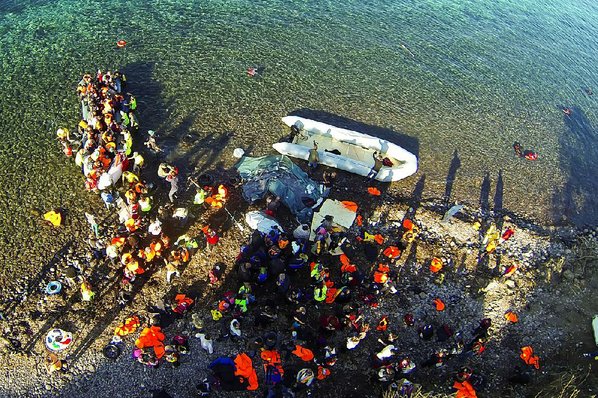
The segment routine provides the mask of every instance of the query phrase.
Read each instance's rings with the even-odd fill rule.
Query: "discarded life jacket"
[[[501,239],[502,241],[506,241],[512,237],[514,235],[515,231],[511,228],[507,228],[503,234],[502,233]]]
[[[329,369],[322,366],[318,366],[317,377],[318,380],[323,380],[330,376],[331,372]]]
[[[237,355],[234,361],[236,369],[235,374],[236,376],[240,376],[247,380],[248,384],[246,389],[252,391],[257,390],[259,386],[256,372],[253,366],[252,361],[248,355],[243,353]]]
[[[133,316],[126,318],[125,321],[118,325],[115,330],[114,334],[121,337],[135,332],[140,325],[140,321],[138,315],[133,315]]]
[[[430,267],[430,271],[434,273],[436,273],[443,269],[443,262],[440,258],[436,257],[434,257],[431,261]]]
[[[517,323],[518,321],[518,315],[513,312],[510,311],[505,314],[505,319],[512,323]]]
[[[433,300],[434,303],[436,307],[437,312],[438,311],[442,311],[445,309],[445,305],[441,299],[437,298]]]
[[[467,381],[459,382],[455,381],[453,385],[453,386],[457,391],[455,398],[477,398],[477,395],[475,390],[471,384]]]
[[[314,355],[312,351],[299,345],[295,345],[295,350],[291,352],[302,360],[306,362],[308,362],[314,359]]]
[[[383,252],[384,256],[391,259],[398,259],[401,255],[401,251],[398,247],[394,246],[388,246]]]
[[[382,192],[375,187],[368,187],[367,191],[368,191],[369,194],[375,196],[380,196]]]
[[[530,346],[526,346],[521,348],[521,352],[520,357],[526,364],[534,366],[538,370],[540,366],[539,363],[539,357],[533,353],[533,348]]]
[[[518,267],[518,265],[517,264],[513,264],[507,268],[503,274],[504,277],[509,277],[513,275],[516,271]]]
[[[136,340],[135,345],[136,347],[141,349],[153,347],[155,353],[157,358],[159,359],[163,357],[165,353],[164,345],[163,342],[166,336],[161,332],[161,328],[157,326],[151,326],[151,327],[143,329],[138,339]]]
[[[62,221],[62,216],[60,212],[52,210],[44,214],[44,218],[45,220],[50,222],[54,227],[57,227],[61,225]]]

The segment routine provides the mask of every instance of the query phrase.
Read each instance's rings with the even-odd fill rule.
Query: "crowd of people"
[[[175,230],[188,222],[187,208],[176,208],[174,204],[179,187],[178,168],[163,162],[158,167],[158,177],[170,184],[169,203],[159,206],[154,205],[154,197],[159,189],[144,178],[146,164],[142,154],[133,150],[133,138],[139,134],[136,98],[126,91],[126,77],[120,72],[98,71],[96,75],[85,74],[76,89],[82,109],[82,117],[74,134],[64,127],[57,131],[57,137],[66,156],[73,157],[76,165],[80,167],[85,179],[85,188],[100,195],[109,215],[118,214],[118,224],[102,227],[97,220],[104,209],[91,209],[84,213],[92,231],[89,241],[89,257],[109,264],[111,268],[120,272],[118,302],[123,308],[131,301],[138,279],[147,272],[165,269],[167,284],[180,275],[180,270],[204,242],[201,238],[195,238],[182,234],[174,239],[164,231],[165,226]],[[137,340],[133,357],[149,366],[157,366],[161,360],[176,363],[180,353],[185,352],[186,336],[174,336],[172,343],[164,346],[159,311],[145,321],[146,326]],[[142,324],[139,317],[129,317],[117,328],[114,339],[103,352],[113,358],[121,353],[122,337],[137,331]],[[82,301],[92,301],[95,295],[93,283],[78,270],[71,267],[65,278],[69,287],[80,286]],[[194,300],[184,295],[177,295],[169,311],[182,316]],[[208,245],[216,244],[219,236],[208,225],[203,228]],[[152,131],[144,145],[155,154],[161,152]],[[201,188],[208,198],[217,194],[208,193],[213,187],[205,186]]]
[[[332,216],[326,216],[314,231],[306,223],[287,233],[278,225],[266,231],[253,230],[240,249],[233,268],[232,278],[224,282],[222,265],[216,263],[209,273],[209,283],[215,286],[236,284],[236,290],[223,293],[207,319],[194,310],[195,298],[182,293],[177,294],[170,306],[159,306],[145,319],[137,315],[128,317],[116,328],[113,339],[103,351],[108,358],[116,358],[124,349],[123,336],[138,334],[132,356],[146,366],[157,367],[162,363],[179,364],[180,356],[189,353],[189,336],[178,334],[167,340],[164,330],[172,317],[189,317],[201,346],[209,355],[214,356],[214,342],[230,339],[241,341],[246,348],[236,355],[220,355],[209,364],[210,376],[198,384],[198,394],[206,396],[213,390],[256,390],[262,384],[265,398],[292,397],[298,394],[311,395],[319,383],[327,383],[341,362],[366,339],[372,379],[400,396],[409,397],[414,391],[419,368],[439,368],[452,361],[459,363],[453,386],[460,398],[472,398],[484,383],[483,377],[475,373],[468,364],[469,359],[484,354],[491,324],[490,319],[482,319],[469,333],[457,332],[449,324],[435,325],[418,319],[411,313],[402,314],[403,327],[416,329],[423,344],[432,340],[443,343],[443,349],[431,350],[429,358],[416,362],[414,353],[401,350],[396,326],[389,325],[389,315],[380,316],[374,311],[385,296],[398,294],[398,260],[419,232],[414,221],[406,217],[395,237],[384,237],[368,229],[367,220],[357,214],[355,225],[350,231],[337,224]],[[123,308],[132,300],[137,282],[148,271],[165,270],[166,283],[172,283],[195,253],[205,245],[208,259],[210,249],[218,245],[221,236],[208,225],[202,227],[203,237],[168,235],[165,230],[181,231],[188,223],[187,209],[174,207],[179,189],[179,169],[164,162],[158,166],[158,176],[171,186],[168,194],[169,204],[158,206],[154,201],[159,188],[145,181],[145,158],[133,149],[133,137],[139,135],[136,98],[126,91],[126,78],[121,72],[98,72],[96,76],[86,74],[77,86],[83,116],[74,135],[64,128],[57,133],[65,155],[74,157],[84,176],[86,190],[99,193],[107,209],[118,215],[118,225],[103,229],[96,220],[100,211],[89,210],[85,215],[91,227],[90,250],[95,258],[105,261],[121,273],[118,299]],[[222,211],[229,192],[224,185],[199,184],[191,180],[197,189],[193,203]],[[277,219],[281,204],[280,198],[268,197],[264,209],[269,218]],[[93,300],[93,282],[79,277],[83,300]],[[327,197],[333,189],[336,173],[325,171],[322,180]],[[162,152],[152,131],[144,145],[154,153]],[[443,269],[443,260],[435,258],[430,265],[432,273]],[[537,356],[521,352],[526,364],[536,366]],[[443,311],[446,304],[439,298],[433,301],[437,311]],[[318,165],[315,157],[308,166],[315,170]],[[381,166],[371,169],[374,177]],[[211,337],[212,330],[218,330],[217,336]]]

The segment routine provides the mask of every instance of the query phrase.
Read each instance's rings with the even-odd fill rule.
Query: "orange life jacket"
[[[125,321],[116,327],[115,331],[115,335],[120,336],[124,336],[135,332],[140,325],[140,321],[138,316],[134,315],[125,319]]]
[[[248,383],[247,390],[253,391],[259,389],[258,380],[256,372],[253,366],[252,361],[248,355],[244,353],[240,353],[242,354],[238,354],[234,361],[236,368],[235,375],[240,376],[247,379]]]
[[[388,319],[385,315],[380,321],[376,329],[376,330],[381,331],[386,331],[388,326]]]
[[[398,247],[394,246],[388,246],[383,252],[384,256],[393,259],[400,257],[401,253],[401,251]]]
[[[518,316],[513,312],[510,311],[505,314],[505,318],[510,322],[513,323],[517,323],[518,321]]]
[[[538,356],[533,354],[533,350],[531,346],[526,346],[521,348],[521,352],[520,357],[525,363],[529,365],[533,365],[536,369],[539,369],[539,358]]]
[[[441,299],[437,298],[433,301],[435,304],[437,312],[438,311],[442,311],[445,309],[445,305]]]
[[[405,218],[407,219],[404,219],[402,224],[405,229],[409,231],[410,230],[412,230],[414,226],[413,222],[409,219]]]
[[[443,267],[443,261],[440,259],[436,257],[434,257],[431,261],[430,267],[430,271],[434,273],[436,273],[440,271]]]
[[[314,355],[312,351],[299,345],[295,345],[295,350],[291,352],[302,360],[306,362],[308,362],[314,359]]]
[[[330,370],[321,366],[318,366],[317,377],[318,380],[323,380],[328,377],[330,376],[331,372]]]
[[[475,390],[471,384],[467,381],[459,382],[455,381],[453,387],[453,388],[457,389],[457,392],[455,398],[477,398],[477,395]]]

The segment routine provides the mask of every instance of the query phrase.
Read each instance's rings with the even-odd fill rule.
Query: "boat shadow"
[[[419,160],[419,139],[400,132],[387,128],[371,125],[321,110],[317,110],[302,108],[290,112],[288,116],[297,116],[332,125],[342,128],[355,131],[366,134],[386,140],[403,148],[414,154]]]

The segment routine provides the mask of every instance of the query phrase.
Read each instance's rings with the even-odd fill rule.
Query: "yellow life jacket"
[[[45,220],[50,222],[54,227],[56,227],[60,226],[62,221],[62,217],[60,213],[53,210],[44,214],[44,218]]]

